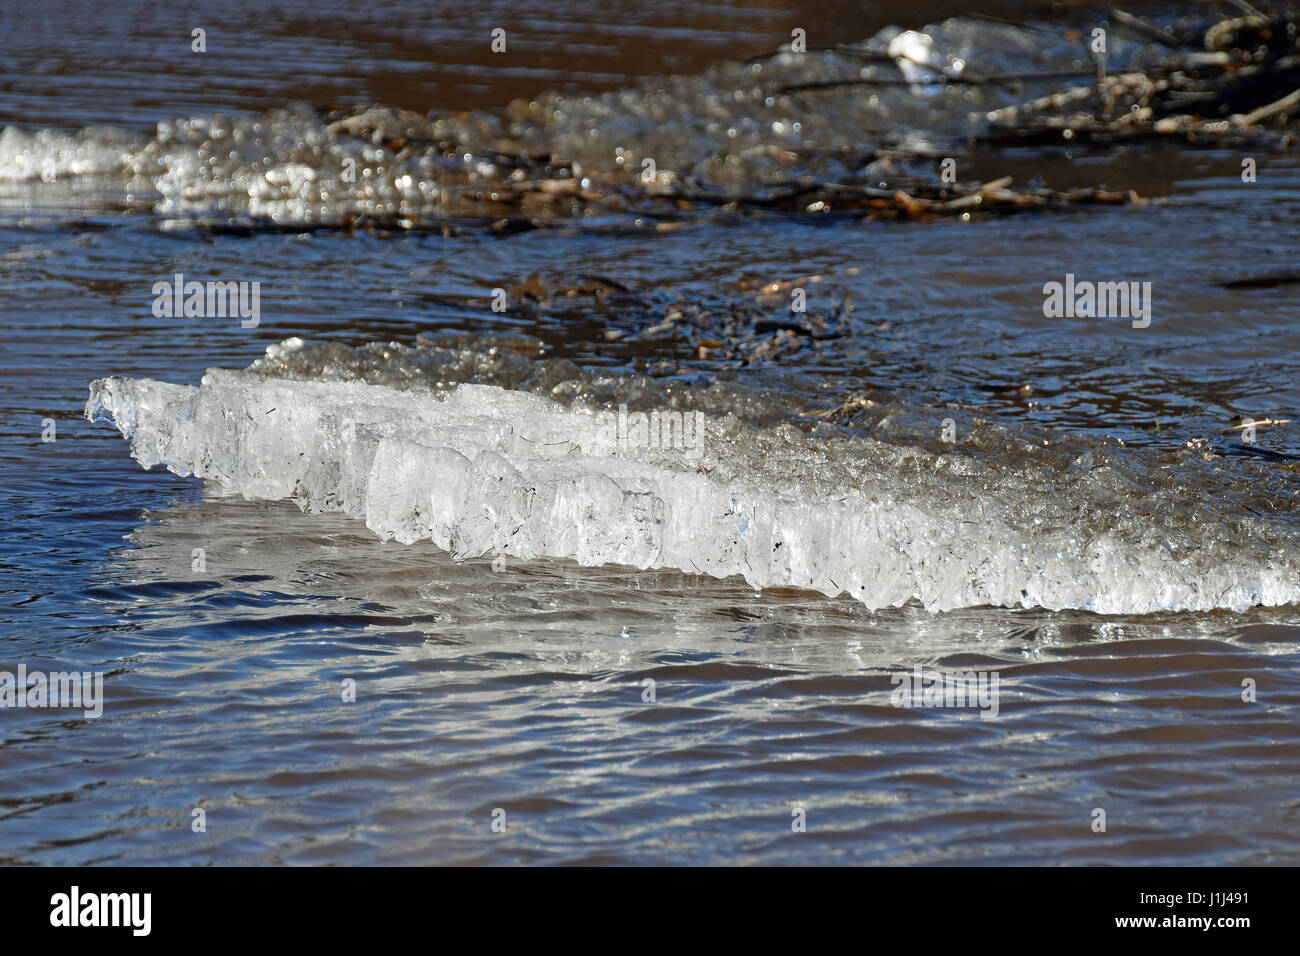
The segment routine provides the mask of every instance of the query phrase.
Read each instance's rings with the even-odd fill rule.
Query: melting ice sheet
[[[427,116],[380,108],[331,121],[305,103],[288,104],[255,116],[210,114],[162,120],[151,137],[97,126],[75,132],[0,130],[0,185],[98,176],[167,217],[246,216],[292,224],[335,223],[345,216],[484,215],[524,180],[545,179],[557,197],[575,195],[587,174],[637,176],[654,160],[657,191],[683,178],[694,187],[748,194],[810,176],[820,181],[881,187],[920,172],[873,160],[878,147],[891,143],[899,154],[944,155],[966,139],[972,116],[1060,89],[1064,73],[1092,66],[1083,49],[1064,28],[1028,28],[955,18],[917,32],[891,27],[858,45],[716,65],[698,74],[658,78],[641,86],[594,95],[539,94],[498,111],[440,112]],[[1113,72],[1138,61],[1144,46],[1117,36],[1111,38],[1107,61]],[[1005,72],[1049,75],[1011,91],[1002,83],[935,82]],[[528,156],[552,157],[559,169],[533,168]],[[11,194],[22,209],[23,193],[6,186],[0,196]]]
[[[200,388],[116,377],[92,382],[86,417],[116,423],[141,465],[196,475],[251,499],[291,499],[306,511],[340,511],[363,519],[377,535],[409,544],[426,539],[460,559],[487,554],[568,558],[587,566],[617,564],[742,577],[755,588],[786,586],[852,596],[872,609],[917,601],[931,610],[987,605],[1085,609],[1108,614],[1300,603],[1300,549],[1292,529],[1228,508],[1165,479],[1144,483],[1105,463],[1061,470],[1028,460],[1012,466],[783,425],[762,428],[727,414],[709,416],[698,435],[649,448],[634,419],[621,423],[616,412],[557,403],[543,396],[489,385],[461,384],[440,395],[358,382],[282,381],[209,373]]]

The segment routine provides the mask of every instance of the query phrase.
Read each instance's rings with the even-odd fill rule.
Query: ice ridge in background
[[[791,587],[852,596],[872,609],[915,601],[932,610],[987,605],[1085,609],[1105,613],[1230,609],[1300,602],[1300,547],[1288,526],[1231,508],[1168,479],[1137,481],[1101,456],[1085,455],[1064,468],[1028,457],[990,461],[783,424],[767,425],[725,411],[729,397],[719,384],[701,390],[696,408],[712,409],[687,441],[655,440],[620,427],[617,410],[491,385],[445,383],[435,391],[367,383],[277,380],[256,373],[210,371],[200,388],[116,377],[92,382],[86,417],[116,423],[142,465],[200,477],[249,499],[291,499],[306,511],[340,511],[363,519],[377,535],[409,544],[428,539],[460,560],[486,554],[571,559],[585,566],[613,564],[742,577],[754,588]]]
[[[1061,87],[1060,73],[1089,68],[1087,52],[1062,29],[1035,29],[957,18],[914,32],[891,27],[859,44],[724,63],[694,75],[667,77],[633,88],[593,95],[544,94],[497,112],[447,112],[428,115],[384,107],[332,117],[305,104],[292,104],[249,117],[214,114],[160,122],[152,138],[106,128],[28,133],[12,126],[0,132],[0,182],[51,181],[94,175],[109,177],[136,199],[152,194],[156,213],[165,216],[247,216],[289,224],[335,223],[348,216],[483,215],[527,189],[547,211],[609,211],[609,183],[634,182],[642,192],[739,194],[809,178],[879,188],[914,174],[906,162],[896,167],[891,156],[931,155],[965,137],[973,114],[1007,106]],[[1135,61],[1145,48],[1116,35],[1108,54],[1112,70]],[[962,78],[1010,72],[1057,77],[1014,84],[959,82]]]

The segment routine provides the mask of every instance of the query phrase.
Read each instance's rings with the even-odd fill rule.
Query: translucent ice
[[[1246,607],[1300,602],[1300,567],[1293,532],[1254,517],[1220,514],[1208,506],[1166,499],[1105,465],[1060,472],[1036,467],[998,468],[958,455],[936,455],[874,441],[810,435],[788,424],[766,429],[727,415],[708,417],[694,436],[679,418],[641,419],[494,386],[461,384],[440,395],[357,382],[262,380],[236,375],[228,382],[211,375],[200,388],[116,377],[92,382],[86,414],[118,425],[140,464],[204,478],[250,498],[295,500],[305,511],[346,511],[380,535],[406,544],[426,539],[460,559],[491,553],[568,558],[588,566],[611,563],[743,577],[753,587],[789,586],[852,596],[873,609],[916,600],[933,610],[982,605],[1082,608],[1107,613]]]
[[[126,164],[131,154],[143,146],[143,140],[126,132],[106,127],[90,127],[73,134],[44,129],[31,135],[15,127],[5,127],[0,133],[0,181],[20,181],[38,179],[50,181],[69,176],[93,175],[120,171]]]

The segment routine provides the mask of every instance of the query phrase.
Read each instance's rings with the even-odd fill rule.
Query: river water
[[[711,217],[659,230],[637,210],[547,212],[547,228],[495,230],[477,208],[457,208],[447,228],[351,230],[313,228],[337,213],[334,196],[251,196],[249,157],[211,147],[213,129],[294,141],[288,174],[339,187],[305,106],[381,102],[420,112],[471,110],[450,124],[540,102],[551,143],[592,169],[649,156],[733,188],[774,130],[763,107],[737,108],[737,75],[804,28],[811,47],[860,42],[891,26],[920,31],[971,11],[1060,31],[1089,22],[1084,10],[1025,4],[610,4],[519,12],[513,3],[10,5],[0,12],[0,670],[103,672],[103,711],[1,709],[0,858],[9,863],[1300,863],[1300,428],[1261,428],[1254,443],[1222,431],[1242,417],[1300,420],[1300,313],[1292,285],[1230,288],[1224,283],[1293,270],[1300,252],[1300,167],[1293,150],[1131,146],[1120,151],[1050,148],[960,153],[963,178],[1102,184],[1156,201],[1006,216],[866,223],[861,217],[779,213]],[[107,422],[82,417],[92,380],[124,376],[197,386],[209,369],[240,370],[297,336],[306,342],[247,373],[213,373],[209,381],[357,380],[443,394],[460,381],[522,390],[560,400],[654,401],[727,419],[728,454],[710,462],[736,480],[774,483],[815,509],[829,474],[869,484],[921,524],[950,509],[977,531],[900,530],[861,598],[624,562],[488,553],[456,560],[430,542],[382,540],[363,520],[140,466]],[[803,102],[794,116],[836,149],[909,131],[945,149],[955,91],[882,87]],[[804,287],[835,334],[758,337],[729,350],[726,309],[760,302],[763,284],[819,275]],[[176,275],[260,282],[260,321],[156,316],[154,284]],[[1151,282],[1151,322],[1045,317],[1043,283],[1066,280]],[[997,676],[998,709],[899,707],[890,699],[901,674],[983,671]],[[971,37],[971,64],[1031,68],[1052,42],[987,21],[928,33]],[[1115,560],[1070,564],[1067,535],[1097,534]],[[693,334],[647,334],[673,307],[703,309]],[[159,164],[134,177],[109,168],[125,151]],[[702,524],[694,561],[718,565],[719,548]],[[766,455],[800,447],[812,472]],[[536,272],[551,292],[540,305],[526,297]],[[711,161],[742,140],[740,167]],[[492,53],[490,32],[507,29],[507,53]],[[1256,158],[1257,181],[1243,183],[1242,157]],[[207,30],[205,54],[190,49],[195,27]],[[518,306],[492,311],[495,288]]]

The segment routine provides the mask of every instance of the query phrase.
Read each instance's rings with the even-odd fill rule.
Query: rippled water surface
[[[113,375],[197,385],[208,368],[243,369],[290,336],[315,344],[442,343],[472,371],[438,375],[556,395],[671,393],[688,405],[720,382],[749,428],[836,428],[829,442],[872,438],[939,458],[962,454],[1019,482],[1039,467],[1082,473],[1101,462],[1155,503],[1115,522],[1172,521],[1179,543],[1133,578],[1177,580],[1176,562],[1243,554],[1267,540],[1279,568],[1297,560],[1297,426],[1264,427],[1253,444],[1223,430],[1242,417],[1300,420],[1300,314],[1293,285],[1227,288],[1232,280],[1293,271],[1300,254],[1300,164],[1293,149],[1260,150],[1258,182],[1242,184],[1240,149],[1160,147],[973,153],[970,175],[1135,189],[1154,204],[909,223],[766,213],[660,230],[628,213],[583,212],[529,231],[496,231],[468,219],[442,231],[251,229],[224,194],[198,219],[115,176],[25,180],[0,165],[0,429],[0,669],[104,671],[104,714],[0,708],[0,860],[17,863],[1300,863],[1300,611],[1294,606],[1102,615],[1080,609],[867,607],[846,597],[659,568],[588,567],[560,558],[454,560],[431,543],[382,541],[357,518],[225,494],[217,484],[138,467],[116,429],[81,417],[90,381]],[[765,8],[656,4],[519,13],[514,5],[283,3],[250,6],[237,39],[210,28],[207,60],[194,60],[186,37],[209,16],[201,7],[61,4],[59,19],[23,6],[0,11],[0,124],[67,135],[94,124],[145,141],[159,121],[223,113],[247,119],[290,103],[386,103],[414,110],[494,109],[551,91],[580,99],[682,73],[684,110],[717,93],[707,67],[773,50],[801,25],[816,46],[862,41],[890,24],[917,29],[972,7],[934,3]],[[809,311],[828,315],[836,335],[725,352],[710,345],[728,308],[780,309],[753,293],[765,283],[810,276]],[[1066,276],[1153,282],[1153,323],[1044,318],[1042,284]],[[261,282],[261,321],[156,318],[151,287],[175,274]],[[1000,713],[893,707],[894,677],[917,667],[999,674]],[[493,289],[525,290],[533,272],[556,291],[598,278],[606,290],[493,313]],[[695,332],[646,333],[674,308],[695,310]],[[1041,20],[1051,12],[1010,2],[980,8],[1000,18]],[[511,30],[511,53],[488,53],[486,35],[498,24]],[[963,433],[956,450],[936,438],[949,416]],[[371,351],[367,375],[404,367]],[[190,829],[195,807],[207,811],[206,833]],[[1043,539],[1026,510],[1024,542]]]

